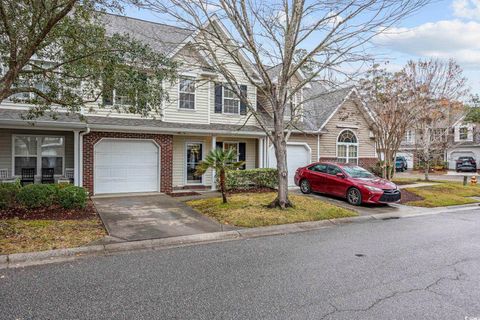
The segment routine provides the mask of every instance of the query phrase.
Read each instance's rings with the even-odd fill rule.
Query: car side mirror
[[[345,175],[344,174],[339,172],[340,173],[338,173],[335,175],[339,178],[345,178]]]

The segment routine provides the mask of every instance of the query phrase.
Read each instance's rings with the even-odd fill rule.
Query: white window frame
[[[234,90],[229,89],[224,86],[226,85],[222,85],[222,112],[223,114],[232,115],[240,115],[241,103],[240,97],[239,99],[237,96]],[[237,101],[238,103],[238,112],[235,113],[231,112],[225,112],[225,100],[230,100]],[[226,90],[230,91],[233,93],[234,97],[232,98],[226,98],[225,93]]]
[[[202,147],[202,154],[200,162],[201,160],[202,162],[205,156],[205,143],[201,141],[186,141],[184,147],[184,160],[183,164],[184,176],[184,184],[187,185],[203,185],[204,183],[204,175],[200,176],[200,182],[188,182],[187,157],[187,153],[188,145],[197,144],[201,145]]]
[[[197,101],[196,100],[196,92],[195,79],[187,77],[182,77],[179,79],[178,86],[178,102],[177,106],[178,110],[180,110],[191,111],[196,110]],[[181,94],[192,94],[194,97],[194,107],[192,108],[184,108],[180,107],[181,105]],[[181,81],[183,81],[184,80],[188,80],[193,82],[194,91],[192,92],[185,91],[181,91]]]
[[[468,141],[469,139],[469,130],[468,126],[462,126],[458,127],[458,134],[459,132],[458,137],[459,141]],[[465,134],[465,138],[462,138],[462,129],[464,129],[466,130]]]
[[[12,137],[12,176],[17,177],[21,175],[15,175],[15,157],[17,156],[15,153],[15,137],[34,137],[37,141],[37,151],[36,156],[31,156],[36,158],[36,176],[41,176],[42,162],[41,143],[41,139],[45,137],[58,138],[63,138],[62,154],[58,156],[62,158],[62,174],[55,174],[56,177],[65,175],[65,150],[66,140],[65,136],[59,135],[42,135],[20,134],[13,134]],[[24,155],[18,155],[18,157],[24,157]]]
[[[349,160],[354,159],[355,159],[355,164],[358,164],[359,158],[359,147],[358,138],[354,131],[347,129],[345,129],[340,132],[336,139],[336,158],[339,159],[345,159],[346,163],[354,163]],[[350,131],[355,137],[357,142],[355,143],[340,142],[338,141],[340,137],[345,131]],[[346,146],[346,153],[345,157],[339,157],[338,150],[340,145],[345,146]],[[357,156],[354,158],[349,156],[350,152],[350,147],[355,147]]]
[[[224,141],[222,142],[223,148],[224,152],[225,151],[228,149],[224,146],[227,144],[234,145],[236,145],[237,156],[236,159],[237,163],[239,160],[239,146],[240,142],[234,141]]]
[[[414,131],[412,130],[407,130],[405,134],[405,143],[410,144],[412,144],[414,139]]]

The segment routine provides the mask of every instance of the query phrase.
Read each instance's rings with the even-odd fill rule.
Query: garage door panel
[[[95,179],[94,186],[96,194],[105,193],[140,192],[154,192],[159,190],[159,151],[157,146],[150,140],[101,140],[95,147]]]
[[[309,164],[311,159],[310,151],[306,145],[302,144],[298,145],[294,145],[290,144],[291,145],[287,145],[287,158],[288,174],[289,186],[295,186],[294,179],[295,173],[298,168],[305,166]],[[275,153],[272,147],[269,154],[269,166],[272,168],[276,168],[276,160]]]

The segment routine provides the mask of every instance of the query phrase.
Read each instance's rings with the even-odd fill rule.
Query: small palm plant
[[[198,175],[202,175],[210,168],[216,171],[219,176],[219,180],[220,188],[222,195],[223,203],[227,203],[226,186],[226,170],[235,170],[243,166],[244,162],[242,161],[237,161],[237,151],[231,148],[225,150],[217,148],[218,149],[211,150],[205,158],[197,167],[195,174]]]

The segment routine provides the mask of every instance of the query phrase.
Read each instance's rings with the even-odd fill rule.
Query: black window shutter
[[[239,161],[245,161],[246,159],[246,143],[242,142],[240,142],[239,145],[239,151],[238,149],[239,157]],[[241,169],[245,169],[246,167],[246,165],[244,164]]]
[[[241,85],[240,88],[240,90],[242,98],[240,102],[240,114],[242,115],[246,115],[247,113],[247,105],[246,101],[247,97],[247,86],[245,85]]]
[[[215,97],[214,112],[217,113],[222,113],[223,98],[222,85],[221,83],[215,83]]]
[[[217,140],[216,145],[216,149],[223,149],[223,142],[218,142]]]

